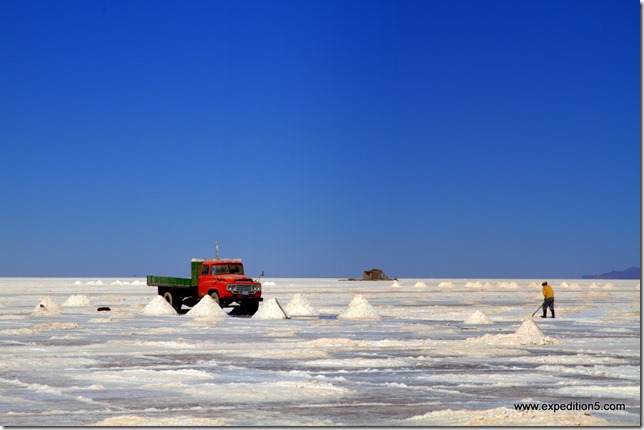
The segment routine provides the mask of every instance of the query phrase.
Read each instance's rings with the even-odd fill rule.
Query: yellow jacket
[[[554,293],[553,289],[550,285],[546,285],[542,287],[543,294],[545,299],[552,298],[554,298]]]

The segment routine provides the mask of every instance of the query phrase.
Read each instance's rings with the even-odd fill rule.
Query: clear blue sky
[[[0,276],[100,276],[189,275],[189,258],[213,256],[216,241],[222,256],[243,258],[251,276],[264,269],[268,277],[349,277],[376,266],[397,277],[566,278],[640,265],[640,5],[638,1],[403,0],[59,1],[2,0],[0,12]]]

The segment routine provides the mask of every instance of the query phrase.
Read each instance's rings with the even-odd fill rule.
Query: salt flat
[[[396,281],[352,282],[333,279],[264,279],[264,305],[276,297],[284,308],[296,297],[290,309],[313,309],[310,314],[287,319],[255,318],[199,318],[189,314],[145,314],[157,291],[136,278],[1,278],[0,283],[0,426],[179,425],[285,426],[290,425],[402,426],[451,425],[640,425],[640,281],[549,280],[556,293],[557,319],[529,318],[542,301],[540,280],[400,279]],[[623,403],[624,411],[515,411],[514,403],[596,404],[609,409]],[[362,313],[347,308],[352,301],[369,310]],[[106,305],[111,312],[96,311]]]

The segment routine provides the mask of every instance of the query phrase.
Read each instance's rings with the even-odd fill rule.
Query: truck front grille
[[[229,284],[226,289],[234,294],[243,294],[244,292],[249,293],[259,291],[259,285],[257,284]]]

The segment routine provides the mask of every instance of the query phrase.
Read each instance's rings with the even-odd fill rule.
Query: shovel
[[[535,311],[532,315],[531,317],[535,317],[534,316],[540,309],[542,309],[543,305],[543,302]],[[544,302],[545,304],[545,299]]]

